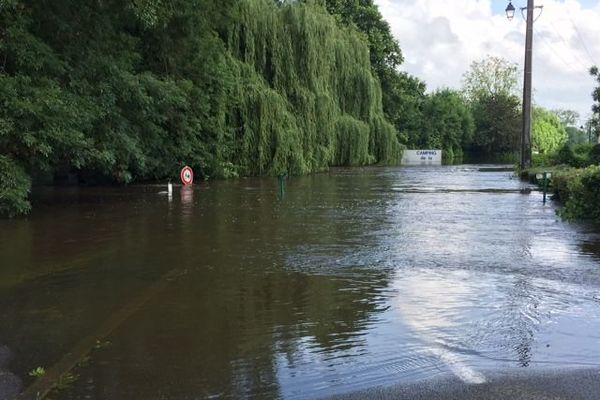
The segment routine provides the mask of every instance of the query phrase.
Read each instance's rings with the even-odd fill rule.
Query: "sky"
[[[460,89],[462,85],[462,78],[472,62],[480,60],[489,55],[501,57],[518,64],[520,82],[522,86],[525,38],[525,22],[518,10],[528,4],[526,0],[513,0],[517,13],[512,21],[507,20],[505,10],[508,0],[375,0],[382,14],[389,24],[402,49],[405,61],[401,69],[425,81],[429,91],[445,87]],[[551,109],[570,109],[580,113],[583,122],[591,113],[592,100],[591,95],[595,82],[588,72],[592,65],[600,65],[600,0],[535,0],[535,6],[543,5],[543,11],[534,24],[533,81],[535,104]]]

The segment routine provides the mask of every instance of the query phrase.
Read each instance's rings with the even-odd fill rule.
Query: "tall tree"
[[[564,125],[561,122],[558,116],[552,112],[539,107],[535,107],[533,114],[533,144],[533,149],[542,154],[552,153],[560,149],[568,140],[568,135]]]
[[[474,129],[474,121],[470,110],[461,94],[455,91],[449,89],[437,90],[426,98],[423,108],[422,133],[418,145],[424,148],[435,148],[442,149],[445,157],[447,161],[456,161],[462,159],[463,149],[472,141]]]
[[[60,0],[54,1],[0,0],[0,176],[19,176],[11,181],[0,179],[0,212],[27,210],[26,197],[30,177],[47,180],[71,175],[84,181],[129,182],[170,178],[186,163],[207,176],[226,177],[319,171],[333,165],[356,165],[398,162],[401,148],[394,126],[387,121],[382,104],[381,86],[370,57],[368,35],[341,24],[321,6],[293,2],[277,5],[271,0],[133,0]],[[385,27],[377,22],[378,15],[363,2],[364,19],[357,22],[374,32]],[[381,60],[381,65],[395,65],[394,55]],[[373,35],[373,49],[379,46]]]
[[[511,96],[516,95],[517,85],[518,81],[517,76],[517,65],[499,57],[489,56],[479,61],[475,61],[471,63],[470,68],[463,76],[463,90],[466,97],[471,101],[476,101],[483,98],[498,96]]]
[[[383,17],[373,0],[304,0],[308,2],[313,1],[325,7],[329,13],[335,16],[342,25],[350,27],[362,33],[369,47],[371,65],[374,73],[378,78],[382,86],[383,108],[386,116],[394,125],[398,133],[399,140],[405,143],[411,143],[420,133],[421,108],[425,97],[425,84],[416,78],[396,70],[403,63],[403,55],[399,44],[392,34],[389,24]]]
[[[404,73],[389,70],[385,73],[385,77],[381,82],[382,86],[383,102],[384,110],[389,121],[393,123],[399,133],[401,141],[411,146],[415,146],[420,142],[422,134],[423,110],[423,105],[427,98],[425,92],[426,88],[425,83],[417,78]]]
[[[469,102],[473,113],[476,129],[472,145],[472,151],[489,155],[503,153],[512,153],[517,151],[519,145],[520,121],[520,99],[515,95],[517,88],[517,70],[516,65],[497,57],[488,57],[480,61],[473,62],[470,68],[463,76],[463,94]]]
[[[519,99],[514,96],[500,94],[493,96],[485,96],[471,104],[476,129],[471,147],[471,151],[480,156],[492,156],[498,154],[507,154],[514,153],[518,149],[520,141],[521,123],[520,104]]]
[[[338,17],[341,22],[346,25],[353,25],[361,32],[365,34],[369,45],[371,64],[375,72],[381,79],[384,73],[391,70],[394,71],[403,61],[403,56],[399,44],[393,36],[389,24],[383,17],[373,0],[315,0],[319,3],[325,6],[330,13]]]
[[[599,144],[600,142],[600,70],[597,66],[593,66],[590,70],[591,75],[596,78],[598,85],[592,93],[592,97],[595,102],[592,107],[593,115],[592,120],[592,124],[594,127],[595,134]]]
[[[566,127],[572,127],[576,126],[580,118],[580,114],[577,111],[565,109],[552,110],[552,113],[556,115],[559,119],[562,124]]]

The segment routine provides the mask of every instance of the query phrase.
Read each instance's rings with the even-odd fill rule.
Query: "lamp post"
[[[586,125],[587,125],[588,141],[589,145],[590,144],[592,143],[591,130],[591,123],[589,120]],[[582,125],[582,129],[583,131],[583,127]]]
[[[592,142],[592,129],[593,121],[592,119],[588,119],[585,124],[580,127],[581,131],[585,134],[587,129],[588,143],[591,144]]]
[[[521,169],[531,168],[532,159],[532,142],[531,138],[532,120],[532,107],[531,103],[532,93],[532,57],[533,37],[534,9],[540,9],[544,6],[534,6],[534,0],[527,0],[527,7],[521,8],[521,12],[526,11],[526,35],[525,58],[523,97],[523,123],[521,141],[521,152],[520,163]],[[510,0],[506,10],[507,17],[510,21],[514,18],[515,8]]]

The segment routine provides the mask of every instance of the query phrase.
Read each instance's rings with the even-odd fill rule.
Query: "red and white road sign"
[[[186,166],[181,170],[180,177],[183,184],[184,185],[192,185],[193,183],[193,171],[191,167],[187,166]]]

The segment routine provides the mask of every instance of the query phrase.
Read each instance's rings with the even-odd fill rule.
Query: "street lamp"
[[[532,55],[533,37],[534,9],[542,9],[544,6],[534,6],[534,0],[527,0],[527,7],[521,8],[521,12],[527,11],[526,16],[526,35],[525,58],[523,97],[523,124],[521,142],[521,154],[520,165],[522,170],[531,167],[532,155],[531,134],[532,120],[531,116],[532,112],[531,98],[532,92]],[[515,9],[510,1],[506,10],[507,17],[510,21],[514,17]]]
[[[512,4],[510,1],[506,9],[506,12],[508,20],[511,21],[514,17],[515,12],[515,8]]]

